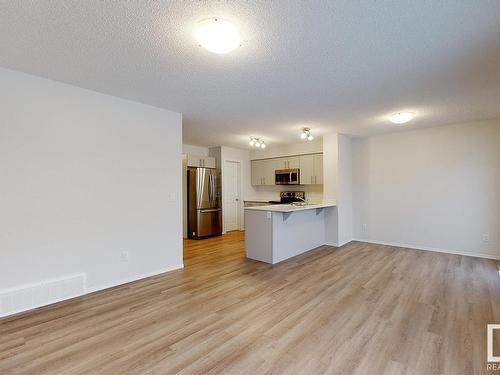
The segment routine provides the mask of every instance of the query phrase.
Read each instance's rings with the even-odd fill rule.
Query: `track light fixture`
[[[249,145],[258,148],[262,148],[262,149],[266,148],[266,144],[264,140],[260,138],[251,136],[253,137],[250,137]]]
[[[311,133],[311,129],[306,127],[302,129],[301,138],[302,139],[306,140],[311,141],[314,139],[313,135]]]

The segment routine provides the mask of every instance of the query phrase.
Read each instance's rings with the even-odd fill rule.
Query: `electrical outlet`
[[[367,224],[365,223],[363,224],[362,225],[362,231],[365,232],[367,231]]]
[[[484,243],[488,243],[490,241],[490,237],[489,234],[483,234],[483,241]]]
[[[271,212],[267,212],[267,218],[270,219],[272,218],[272,213]]]
[[[129,252],[127,251],[123,251],[121,254],[121,258],[123,262],[128,262],[129,260]]]

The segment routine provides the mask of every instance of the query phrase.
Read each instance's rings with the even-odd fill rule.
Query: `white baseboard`
[[[86,294],[88,294],[107,289],[121,285],[136,281],[150,277],[159,275],[168,272],[184,268],[184,264],[176,265],[158,270],[153,271],[133,276],[125,278],[115,281],[108,283],[103,284],[96,286],[87,288]]]
[[[340,247],[349,243],[353,241],[354,240],[346,240],[348,241],[339,242],[325,242],[325,245],[330,246],[336,247]]]
[[[479,253],[463,251],[458,251],[431,247],[398,243],[383,241],[364,239],[352,239],[354,241],[392,246],[420,250],[437,252],[450,254],[466,256],[483,258],[496,260],[500,260],[500,255]]]
[[[125,278],[90,288],[85,286],[83,290],[78,292],[65,294],[63,298],[55,298],[52,296],[36,302],[26,303],[24,307],[12,309],[2,309],[2,304],[0,304],[0,318],[6,317],[25,312],[41,307],[50,305],[61,302],[88,294],[103,290],[125,284],[161,274],[183,268],[183,264],[177,265]],[[26,290],[37,287],[40,285],[46,285],[53,282],[57,282],[70,276],[66,276],[63,278],[45,280],[41,282],[8,289],[0,290],[0,297],[3,295],[7,295],[10,293],[14,293],[18,290]]]

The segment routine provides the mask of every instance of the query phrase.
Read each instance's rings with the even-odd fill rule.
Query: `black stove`
[[[286,204],[284,203],[303,202],[305,199],[305,192],[303,191],[284,191],[280,193],[280,202],[278,203]]]

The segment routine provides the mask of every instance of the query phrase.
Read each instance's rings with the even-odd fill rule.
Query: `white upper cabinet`
[[[272,159],[268,159],[270,160],[274,160],[276,164],[276,169],[286,169],[299,168],[300,162],[299,163],[299,158],[298,156],[295,156],[291,157],[284,157]]]
[[[300,156],[300,184],[303,185],[307,185],[314,184],[314,155],[302,155],[304,156]]]
[[[263,178],[264,176],[264,181],[263,185],[275,185],[275,170],[280,169],[276,167],[276,160],[274,159],[266,159],[268,160],[264,160],[264,171]]]
[[[214,168],[216,167],[216,163],[215,158],[212,157],[195,155],[188,154],[187,157],[187,166],[190,167],[201,167]]]
[[[314,157],[314,178],[315,184],[323,184],[323,154],[315,154]]]
[[[216,168],[216,159],[213,157],[204,157],[202,161],[203,165],[203,167],[212,168]]]
[[[306,185],[323,184],[323,154],[313,154],[311,155],[304,155],[300,156],[300,185]]]
[[[296,156],[294,157],[289,157],[285,159],[287,159],[288,167],[289,169],[294,168],[300,168],[300,157]]]
[[[251,177],[252,185],[275,185],[275,169],[278,169],[276,159],[266,159],[264,160],[257,160],[251,161]]]
[[[266,185],[275,185],[275,170],[286,169],[300,168],[300,185],[306,185],[323,184],[323,154],[312,154],[310,155],[306,155],[255,160],[251,160],[251,182],[253,186]]]
[[[254,186],[259,185],[263,185],[263,174],[264,174],[263,170],[264,166],[263,164],[263,160],[254,160],[256,161],[251,161],[251,184]]]

